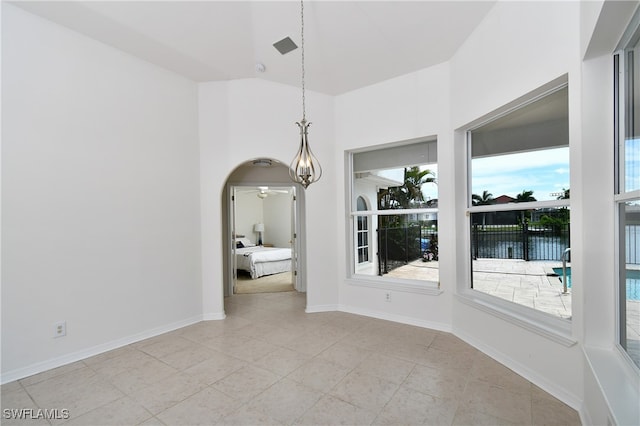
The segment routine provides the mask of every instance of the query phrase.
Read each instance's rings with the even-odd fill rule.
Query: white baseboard
[[[52,369],[85,359],[112,350],[165,333],[187,326],[197,323],[203,320],[203,316],[199,315],[194,317],[175,322],[119,339],[47,360],[43,361],[24,367],[0,373],[0,384],[4,384]]]
[[[436,322],[426,321],[406,316],[391,314],[389,312],[369,310],[351,306],[336,304],[331,304],[329,305],[321,305],[307,306],[305,310],[306,313],[328,312],[338,311],[376,318],[404,324],[412,325],[435,330],[447,332],[451,332],[451,325]]]
[[[226,314],[223,312],[221,313],[215,313],[205,314],[202,316],[202,320],[204,321],[217,320],[222,320],[226,318]]]
[[[332,305],[312,305],[314,306],[308,305],[306,306],[305,311],[306,313],[310,313],[329,312],[338,311],[340,305],[334,304],[330,304]]]
[[[533,370],[527,366],[517,361],[492,347],[476,340],[470,335],[453,330],[453,334],[472,346],[494,359],[515,372],[540,388],[574,409],[580,414],[583,408],[583,401],[575,395],[558,386]]]
[[[383,311],[377,311],[344,305],[340,305],[339,310],[343,312],[351,313],[395,322],[410,325],[446,332],[451,332],[451,326],[447,324],[436,322],[422,320],[411,317],[393,314]]]

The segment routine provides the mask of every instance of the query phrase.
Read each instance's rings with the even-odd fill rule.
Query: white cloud
[[[569,163],[569,151],[568,147],[554,149],[519,153],[498,156],[477,158],[472,160],[473,176],[494,175],[498,170],[502,173],[515,172],[520,172],[524,169],[545,168],[554,167],[554,169],[568,169]]]
[[[566,176],[569,172],[569,151],[567,147],[557,149],[538,151],[474,159],[472,163],[472,193],[481,194],[485,189],[492,193],[495,198],[501,195],[508,195],[513,197],[525,190],[530,190],[534,192],[534,197],[539,200],[554,199],[558,196],[551,195],[560,189],[569,188],[569,184],[566,180]]]

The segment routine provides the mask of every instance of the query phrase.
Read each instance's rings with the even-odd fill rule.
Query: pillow
[[[242,248],[246,247],[244,245],[241,241],[236,241],[236,248]]]
[[[239,242],[243,244],[243,247],[251,247],[256,246],[247,238],[238,238],[237,237],[236,242]]]

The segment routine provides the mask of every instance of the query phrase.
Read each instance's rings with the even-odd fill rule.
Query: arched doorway
[[[260,158],[248,161],[235,168],[226,181],[222,203],[223,234],[224,297],[232,296],[238,288],[236,286],[239,273],[243,278],[258,279],[268,282],[275,278],[282,279],[287,262],[281,254],[285,251],[276,249],[289,248],[291,256],[290,263],[291,290],[306,292],[305,266],[304,245],[304,195],[302,187],[290,180],[287,166],[273,159]],[[272,258],[274,263],[257,264],[243,255],[247,252],[253,257],[263,256],[259,261],[270,262]],[[289,223],[288,230],[282,218],[287,216]],[[248,244],[252,246],[248,249],[238,246]],[[276,212],[262,209],[279,209]],[[256,210],[247,213],[246,208]],[[244,281],[250,288],[252,283]],[[246,200],[239,206],[239,200]],[[276,204],[275,199],[283,200]],[[257,251],[270,252],[265,254]],[[244,211],[237,210],[245,207]]]

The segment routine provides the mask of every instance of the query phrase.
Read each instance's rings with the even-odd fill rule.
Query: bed
[[[291,271],[292,267],[292,253],[291,248],[284,248],[255,246],[250,243],[237,240],[242,243],[236,245],[236,269],[247,271],[253,280],[262,276]]]

